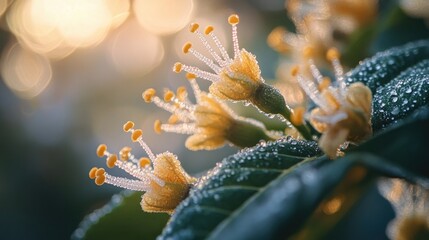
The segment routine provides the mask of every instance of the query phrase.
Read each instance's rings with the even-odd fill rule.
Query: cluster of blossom
[[[216,35],[213,26],[208,26],[202,31],[197,23],[190,24],[190,32],[197,35],[212,57],[207,57],[192,47],[192,43],[186,43],[182,49],[185,54],[191,53],[210,68],[211,72],[181,63],[174,64],[173,71],[179,73],[184,71],[195,96],[196,103],[191,102],[185,87],[178,88],[176,92],[165,90],[163,98],[157,96],[154,89],[147,89],[143,94],[143,99],[156,105],[172,114],[166,123],[156,120],[153,128],[157,133],[172,132],[190,135],[186,141],[186,147],[192,150],[209,150],[218,148],[228,143],[241,147],[252,147],[261,140],[271,141],[279,138],[279,134],[274,134],[266,129],[262,122],[238,116],[222,101],[228,100],[251,103],[262,112],[271,115],[276,115],[291,124],[301,138],[311,141],[318,139],[320,146],[328,156],[335,159],[340,146],[348,141],[359,143],[372,134],[370,119],[372,99],[370,90],[360,82],[349,86],[344,83],[343,70],[339,61],[340,55],[336,49],[330,49],[327,53],[327,59],[332,63],[336,79],[335,83],[322,76],[314,62],[314,48],[308,46],[304,49],[306,61],[302,66],[293,68],[292,73],[307,96],[318,106],[307,113],[306,108],[290,108],[278,90],[264,82],[256,57],[244,49],[240,49],[237,35],[238,15],[233,14],[227,20],[232,27],[233,57],[230,57]],[[124,131],[130,132],[132,141],[140,144],[149,157],[138,159],[131,154],[131,148],[125,147],[119,153],[120,158],[108,152],[106,145],[100,145],[96,152],[99,157],[107,156],[107,167],[119,167],[135,178],[134,180],[111,176],[102,168],[92,168],[89,175],[99,185],[106,183],[128,189],[145,192],[142,198],[142,208],[146,211],[166,212],[171,213],[175,207],[187,194],[195,179],[191,177],[182,169],[176,156],[167,152],[155,156],[142,139],[142,130],[133,128],[133,122],[127,122],[124,126]],[[202,91],[196,82],[198,78],[210,81],[209,92]],[[306,68],[310,71],[314,79],[304,76],[300,70]]]

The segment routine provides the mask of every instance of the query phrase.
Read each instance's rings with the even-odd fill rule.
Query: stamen
[[[228,19],[229,24],[232,26],[232,34],[234,53],[234,58],[237,58],[239,55],[239,46],[237,32],[237,26],[235,26],[239,23],[239,19],[238,15],[234,14],[232,15],[230,15]]]
[[[183,86],[179,87],[178,87],[176,91],[176,95],[178,100],[184,102],[187,100],[187,94],[188,96],[187,89]]]
[[[140,129],[136,129],[138,130],[133,130],[131,135],[131,139],[133,142],[137,142],[140,138],[141,140],[142,134],[142,130]]]
[[[164,101],[168,103],[169,102],[171,102],[174,97],[174,93],[170,90],[166,90],[164,93]]]
[[[172,104],[167,103],[160,99],[159,97],[155,96],[153,99],[153,103],[160,108],[161,108],[171,113],[178,115],[179,118],[183,121],[188,121],[192,119],[193,119],[192,116],[189,111],[190,111],[190,109],[185,107],[184,105],[182,109],[179,108],[179,107]]]
[[[301,87],[314,103],[324,110],[328,112],[329,108],[321,97],[319,96],[320,94],[314,82],[306,79],[298,72],[299,70],[297,66],[296,66],[291,69],[292,76],[296,76],[297,80]]]
[[[192,23],[190,26],[190,32],[195,33],[196,33],[198,37],[203,44],[216,61],[221,67],[227,66],[226,65],[225,63],[220,57],[212,48],[205,37],[204,36],[199,30],[198,32],[199,25],[196,23]]]
[[[91,179],[95,179],[96,177],[96,171],[99,169],[97,167],[93,167],[89,172],[89,178]]]
[[[218,37],[213,33],[214,27],[212,26],[208,26],[205,31],[205,34],[211,36],[217,47],[221,53],[222,56],[227,63],[232,61],[229,56],[226,50],[221,43]]]
[[[107,151],[107,146],[104,144],[100,144],[97,149],[96,152],[97,156],[101,158],[102,157],[104,156],[106,149]]]
[[[203,79],[205,79],[212,82],[216,82],[220,80],[220,78],[218,75],[210,73],[211,72],[204,71],[196,67],[189,66],[185,65],[182,65],[182,69],[186,71],[187,72],[194,74],[199,77]]]
[[[344,75],[343,77],[344,71],[340,62],[340,55],[339,51],[335,48],[332,48],[328,50],[326,54],[326,58],[332,63],[334,69],[334,73],[337,80],[337,82],[341,92],[341,96],[345,94],[346,86],[344,80]]]
[[[182,64],[180,62],[176,62],[173,67],[173,71],[177,73],[180,73],[182,70]]]
[[[169,124],[173,124],[177,123],[180,119],[179,118],[176,114],[172,114],[167,121],[168,121]]]
[[[106,173],[104,176],[104,182],[118,187],[127,189],[135,191],[148,191],[150,190],[150,186],[148,182],[145,182],[137,180],[132,180],[125,178],[112,176]]]
[[[149,103],[150,102],[151,102],[153,97],[154,97],[156,93],[155,89],[151,88],[150,88],[146,90],[145,90],[142,95],[143,98],[145,102]]]
[[[123,126],[123,130],[126,132],[130,131],[134,126],[134,123],[131,121],[127,121]]]
[[[132,149],[130,147],[126,146],[122,148],[119,153],[120,159],[123,161],[128,161],[130,157],[130,153]]]
[[[327,89],[331,84],[331,79],[328,77],[324,77],[321,83],[319,83],[318,88],[321,93],[322,91]]]
[[[116,154],[109,154],[109,155],[106,160],[106,164],[108,168],[112,168],[114,167],[116,162],[117,162],[117,158],[118,159]]]
[[[150,166],[151,161],[150,160],[149,158],[144,158],[144,157],[139,160],[139,165],[141,168],[145,168],[149,166]]]
[[[199,104],[200,103],[201,89],[200,90],[199,86],[196,81],[196,75],[191,73],[187,73],[186,76],[187,79],[189,80],[191,87],[193,90],[196,100],[197,104]]]
[[[162,131],[168,132],[172,132],[182,134],[186,134],[188,135],[196,133],[196,124],[194,123],[184,123],[180,124],[162,124],[161,127]]]
[[[217,73],[220,73],[221,68],[210,59],[205,56],[196,50],[195,50],[192,48],[190,43],[186,43],[184,47],[183,46],[183,51],[185,54],[189,52],[193,54],[197,59],[203,62],[214,71]]]
[[[162,130],[161,126],[162,124],[160,120],[156,120],[154,123],[154,131],[158,134],[159,134],[163,131]]]

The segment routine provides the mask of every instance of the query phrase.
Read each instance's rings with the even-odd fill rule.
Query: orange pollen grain
[[[140,157],[139,163],[141,168],[145,167],[151,163],[150,159],[148,158],[142,157],[141,159]]]
[[[205,29],[204,33],[207,35],[209,35],[214,29],[214,27],[212,26],[207,26]]]
[[[168,120],[169,125],[170,124],[174,124],[178,122],[179,120],[178,116],[174,114],[170,116]]]
[[[142,131],[141,129],[138,129],[134,131],[133,132],[131,135],[131,139],[133,142],[137,142],[141,137],[143,132]]]
[[[130,121],[127,121],[123,126],[123,130],[126,132],[130,131],[134,126],[134,122]]]
[[[156,120],[154,123],[154,131],[158,134],[160,134],[162,131],[162,127],[161,129],[162,124],[160,120]]]
[[[232,25],[235,25],[239,23],[239,16],[235,14],[231,14],[233,15],[230,15],[228,19],[228,23]]]
[[[99,175],[101,176],[97,176],[95,180],[96,185],[100,186],[103,185],[106,179],[105,175]]]
[[[299,67],[295,65],[295,67],[294,65],[291,69],[291,75],[295,77],[295,75],[296,77],[299,71]]]
[[[117,155],[115,154],[113,154],[109,156],[106,160],[106,164],[108,168],[112,168],[114,167],[117,160]]]
[[[182,49],[183,53],[187,54],[191,48],[192,46],[193,45],[189,42],[186,42],[188,43],[185,43]]]
[[[96,177],[96,171],[99,169],[97,167],[93,167],[89,172],[89,178],[91,179],[95,179]]]
[[[99,157],[103,157],[106,150],[107,150],[107,146],[104,144],[100,144],[97,149],[96,152],[97,156]]]
[[[176,62],[173,67],[173,71],[177,73],[180,73],[182,70],[182,64],[178,62]]]
[[[105,174],[105,169],[104,168],[100,168],[96,170],[95,175],[97,177]]]
[[[196,75],[192,73],[186,73],[186,77],[188,80],[192,80],[196,79]]]
[[[331,48],[327,51],[326,56],[327,60],[331,61],[338,60],[340,58],[340,54],[338,50],[339,49],[333,48]]]
[[[144,101],[148,103],[152,101],[152,99],[155,95],[156,93],[155,89],[151,88],[150,88],[146,90],[145,90],[142,95],[142,96],[144,100]]]
[[[172,91],[168,90],[164,93],[164,101],[168,102],[172,101],[172,100],[174,97],[174,93]]]
[[[308,46],[304,48],[303,53],[304,57],[309,58],[313,57],[314,55],[314,48],[309,46]]]
[[[120,159],[124,161],[127,161],[129,157],[129,153],[130,153],[132,149],[129,147],[126,146],[122,148],[119,153],[120,155]]]
[[[199,27],[199,24],[195,23],[191,23],[190,26],[189,30],[193,33],[197,31]]]

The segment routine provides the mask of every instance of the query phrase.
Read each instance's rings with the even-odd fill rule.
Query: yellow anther
[[[292,113],[291,120],[291,121],[295,126],[299,126],[303,124],[304,123],[304,119],[305,109],[304,107],[296,107],[298,108],[294,108]]]
[[[166,90],[164,94],[164,101],[168,102],[172,101],[172,100],[174,97],[175,96],[173,92],[169,90]]]
[[[129,153],[130,153],[132,149],[130,147],[126,146],[124,147],[120,150],[119,155],[121,160],[126,161],[129,159]]]
[[[96,152],[97,156],[99,157],[103,157],[106,150],[107,150],[107,146],[104,144],[100,144],[97,149]]]
[[[186,73],[186,77],[188,80],[192,80],[196,79],[196,75],[192,73]]]
[[[195,23],[191,23],[189,29],[191,33],[192,31],[192,33],[196,32],[199,27],[199,24]]]
[[[331,48],[327,51],[326,56],[327,60],[331,61],[338,60],[340,57],[340,51],[339,53],[338,49],[334,48]]]
[[[169,125],[170,124],[174,124],[178,122],[179,121],[179,117],[176,115],[174,114],[170,116],[168,120]]]
[[[131,121],[127,121],[123,126],[123,130],[126,132],[130,131],[134,126],[135,125],[134,122]]]
[[[141,159],[140,157],[139,164],[141,168],[142,166],[142,168],[147,166],[150,165],[151,162],[149,158],[142,157]]]
[[[97,177],[105,174],[105,169],[104,168],[100,168],[96,170],[95,175]]]
[[[299,72],[299,67],[296,65],[292,67],[290,71],[291,71],[291,75],[295,77]]]
[[[180,73],[182,70],[182,64],[180,62],[176,62],[173,67],[173,71],[177,73]]]
[[[144,101],[148,103],[152,101],[152,99],[155,95],[156,93],[155,89],[151,88],[150,88],[146,90],[145,90],[142,95],[142,96],[144,100]]]
[[[142,131],[141,129],[138,129],[134,131],[133,132],[131,135],[131,139],[133,142],[137,142],[141,137],[143,132]]]
[[[239,16],[235,14],[233,14],[229,16],[228,20],[229,24],[234,25],[238,24],[239,22]]]
[[[331,79],[328,77],[324,77],[320,84],[318,86],[319,91],[322,91],[328,88],[331,84]]]
[[[113,154],[109,156],[106,160],[106,164],[108,168],[112,168],[114,167],[117,160],[118,159],[116,154]]]
[[[176,91],[176,95],[179,100],[184,101],[187,95],[187,89],[183,86],[179,86],[181,87],[178,87]]]
[[[183,53],[187,54],[191,48],[192,46],[193,45],[189,42],[186,42],[188,43],[185,43],[182,49]]]
[[[314,55],[314,51],[315,51],[313,47],[309,46],[308,46],[304,48],[303,53],[304,57],[307,58],[312,58]]]
[[[97,176],[95,180],[95,184],[99,186],[103,185],[104,184],[106,179],[105,175],[99,175],[101,176]]]
[[[161,129],[162,124],[160,120],[156,120],[154,123],[154,131],[158,134],[160,134],[162,131],[162,127]]]
[[[91,179],[95,179],[96,177],[96,171],[99,169],[97,167],[93,167],[89,172],[89,178]]]
[[[206,27],[204,32],[207,36],[208,35],[214,30],[214,27],[210,25]]]

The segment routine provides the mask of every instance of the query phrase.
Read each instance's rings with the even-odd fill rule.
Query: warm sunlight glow
[[[52,73],[51,66],[48,60],[44,57],[22,48],[18,44],[14,44],[8,50],[7,48],[2,58],[1,68],[1,72],[6,85],[18,96],[25,99],[30,99],[35,97],[41,93],[48,85],[52,77]]]
[[[7,23],[12,32],[17,36],[19,41],[34,51],[52,58],[63,58],[73,52],[75,48],[94,46],[103,40],[106,36],[111,27],[117,27],[128,17],[129,11],[129,1],[121,1],[117,0],[111,1],[94,0],[90,1],[82,0],[65,0],[61,1],[51,0],[30,0],[16,2],[7,14]]]
[[[115,66],[122,73],[139,76],[148,72],[158,65],[164,57],[164,48],[159,38],[144,30],[137,22],[133,21],[124,25],[114,38],[111,48],[111,56]]]
[[[139,22],[144,28],[153,33],[158,34],[164,35],[173,33],[178,31],[184,27],[189,23],[194,5],[192,0],[159,0],[155,1],[151,0],[135,0],[133,7],[134,12]]]

